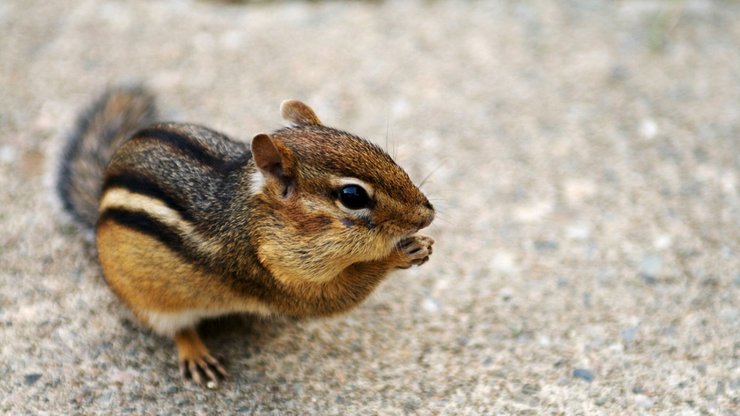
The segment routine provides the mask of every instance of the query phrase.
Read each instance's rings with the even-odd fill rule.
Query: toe
[[[214,371],[205,360],[199,359],[197,364],[200,370],[204,373],[206,386],[209,388],[217,388],[219,379]]]
[[[193,360],[188,362],[188,368],[190,372],[193,381],[197,384],[201,386],[205,386],[205,381],[200,369],[195,361]]]
[[[225,369],[216,358],[208,354],[204,358],[210,367],[213,368],[220,378],[223,379],[228,378],[229,375]]]

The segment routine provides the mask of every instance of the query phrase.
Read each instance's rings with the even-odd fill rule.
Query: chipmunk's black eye
[[[371,201],[365,189],[358,185],[347,185],[338,190],[338,199],[347,209],[357,210],[370,207]]]

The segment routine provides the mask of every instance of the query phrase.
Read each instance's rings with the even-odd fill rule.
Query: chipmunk
[[[213,388],[228,375],[225,369],[204,345],[195,328],[202,319],[235,313],[316,317],[342,313],[361,303],[391,271],[425,263],[432,253],[433,239],[415,233],[433,222],[435,209],[408,176],[381,148],[347,132],[324,126],[311,108],[297,100],[284,100],[279,111],[291,126],[268,133],[256,134],[249,145],[197,124],[158,123],[154,96],[143,87],[111,88],[84,114],[68,140],[56,186],[65,209],[85,227],[94,231],[97,254],[107,284],[145,326],[175,339],[182,377]]]

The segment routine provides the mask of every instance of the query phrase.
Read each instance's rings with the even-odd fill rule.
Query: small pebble
[[[590,293],[583,293],[582,296],[582,300],[584,307],[589,308],[592,306],[591,295]]]
[[[657,280],[654,276],[645,274],[644,273],[640,273],[640,277],[646,285],[655,285],[657,282]]]
[[[549,347],[552,343],[550,337],[544,335],[540,335],[537,339],[538,344],[543,347]]]
[[[534,242],[534,247],[539,251],[554,251],[558,249],[558,244],[556,241],[546,240],[539,240]]]
[[[667,249],[668,248],[672,245],[673,241],[671,236],[669,235],[662,235],[654,239],[653,244],[654,247],[659,250]]]
[[[519,207],[514,212],[514,219],[523,223],[535,223],[543,219],[553,211],[554,207],[553,202],[546,200],[542,200],[538,201],[534,201]]]
[[[628,69],[624,65],[616,64],[611,67],[609,71],[608,77],[611,82],[622,82],[628,79],[630,75]]]
[[[31,374],[26,374],[24,377],[24,383],[29,386],[35,384],[42,376],[42,374],[38,373],[29,373]]]
[[[491,262],[491,266],[495,271],[507,274],[510,274],[516,271],[516,267],[514,255],[511,253],[502,251],[495,254]]]
[[[499,292],[499,296],[503,301],[507,302],[511,300],[513,296],[513,290],[509,287],[502,287]]]
[[[624,343],[626,344],[630,344],[636,339],[638,331],[638,327],[631,327],[622,331],[622,338]]]
[[[653,139],[657,135],[658,131],[658,127],[656,122],[650,119],[644,119],[641,123],[639,130],[642,137],[646,139]]]
[[[17,158],[17,153],[16,149],[8,145],[4,145],[0,147],[0,162],[5,163],[9,163],[14,162]]]
[[[406,401],[405,400],[404,406],[405,410],[409,411],[413,411],[417,409],[418,408],[418,404],[415,400],[411,399],[410,399]]]
[[[655,276],[661,272],[663,262],[661,257],[656,255],[647,255],[642,258],[639,265],[639,269],[640,273],[651,276]]]
[[[430,297],[428,297],[424,299],[422,303],[422,307],[426,312],[431,313],[435,313],[439,311],[440,309],[440,304],[434,299]]]
[[[640,408],[647,409],[648,409],[652,408],[654,404],[653,400],[646,396],[641,394],[639,394],[635,396],[635,405]]]
[[[594,378],[593,374],[590,370],[581,368],[575,368],[572,373],[573,377],[578,378],[579,378],[588,382],[592,382]]]
[[[566,235],[569,239],[578,240],[585,240],[589,238],[591,233],[590,227],[586,225],[575,225],[569,226],[566,230]]]
[[[538,393],[541,389],[540,385],[534,384],[530,384],[528,383],[523,385],[522,389],[522,393],[526,394],[527,395],[532,395]]]

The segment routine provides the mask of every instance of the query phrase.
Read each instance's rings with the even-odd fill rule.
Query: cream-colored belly
[[[197,324],[201,319],[242,312],[268,315],[273,312],[268,305],[255,298],[251,298],[235,292],[218,277],[206,273],[185,261],[163,243],[148,235],[120,225],[111,220],[99,226],[96,237],[99,257],[106,279],[113,290],[132,310],[141,320],[159,333],[171,335],[179,330]]]

